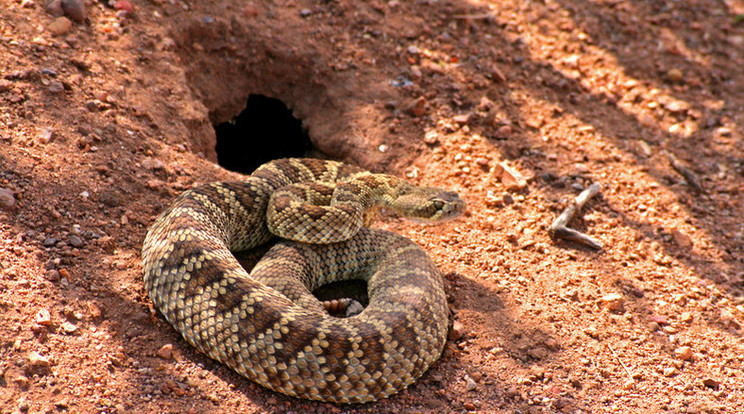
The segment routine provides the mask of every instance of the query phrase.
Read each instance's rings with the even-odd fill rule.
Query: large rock
[[[4,188],[0,188],[0,209],[8,210],[12,210],[14,208],[16,200],[12,191]]]

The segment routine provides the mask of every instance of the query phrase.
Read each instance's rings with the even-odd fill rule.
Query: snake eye
[[[442,210],[445,204],[443,201],[435,199],[436,200],[432,200],[432,205],[435,210],[438,211]]]

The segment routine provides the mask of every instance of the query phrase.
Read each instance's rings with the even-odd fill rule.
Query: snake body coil
[[[412,185],[395,177],[365,172],[347,164],[311,159],[280,159],[264,165],[243,181],[211,183],[185,192],[151,225],[143,246],[144,283],[152,301],[170,323],[197,349],[263,386],[296,397],[340,403],[368,402],[389,396],[415,382],[440,355],[446,340],[448,315],[441,274],[423,251],[411,241],[389,232],[361,227],[369,218],[364,211],[376,205],[387,206],[415,219],[434,220],[458,215],[465,206],[455,193]],[[359,315],[347,318],[331,317],[310,291],[326,283],[354,278],[367,280],[370,303]],[[281,241],[271,248],[248,275],[231,253],[265,244],[274,237],[271,232],[299,242]]]

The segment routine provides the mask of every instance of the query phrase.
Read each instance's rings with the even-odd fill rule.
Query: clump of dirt
[[[47,10],[40,0],[9,0],[0,13],[0,316],[0,413],[9,412],[503,412],[738,412],[744,403],[744,313],[743,140],[744,34],[741,3],[544,0],[539,2],[441,0],[407,1],[173,1],[60,2],[69,9]],[[412,182],[455,189],[470,203],[465,217],[432,228],[385,216],[379,226],[404,234],[424,247],[444,272],[454,324],[445,354],[417,384],[390,399],[362,406],[344,407],[296,400],[266,391],[195,351],[154,311],[143,288],[139,253],[147,227],[177,194],[203,182],[240,178],[217,165],[215,126],[237,117],[251,95],[279,99],[303,122],[314,148],[310,153],[408,177]],[[600,251],[548,237],[547,228],[568,202],[592,183],[601,184],[601,193],[571,225],[603,243]],[[274,137],[255,136],[255,152]],[[70,4],[85,5],[85,13],[69,10]]]

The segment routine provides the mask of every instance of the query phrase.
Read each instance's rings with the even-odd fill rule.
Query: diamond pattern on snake
[[[440,356],[447,338],[448,312],[441,273],[422,249],[413,242],[397,234],[369,227],[377,207],[385,207],[418,221],[440,221],[458,216],[466,206],[456,193],[436,188],[416,186],[394,176],[368,172],[344,163],[314,159],[281,159],[264,164],[243,181],[210,183],[184,192],[154,221],[147,234],[142,251],[145,286],[150,298],[172,326],[195,348],[264,387],[295,397],[338,403],[365,403],[390,396],[415,382]],[[310,291],[330,282],[363,278],[367,283],[369,303],[358,315],[346,318],[332,317]],[[272,242],[279,239],[248,274],[232,254]]]

